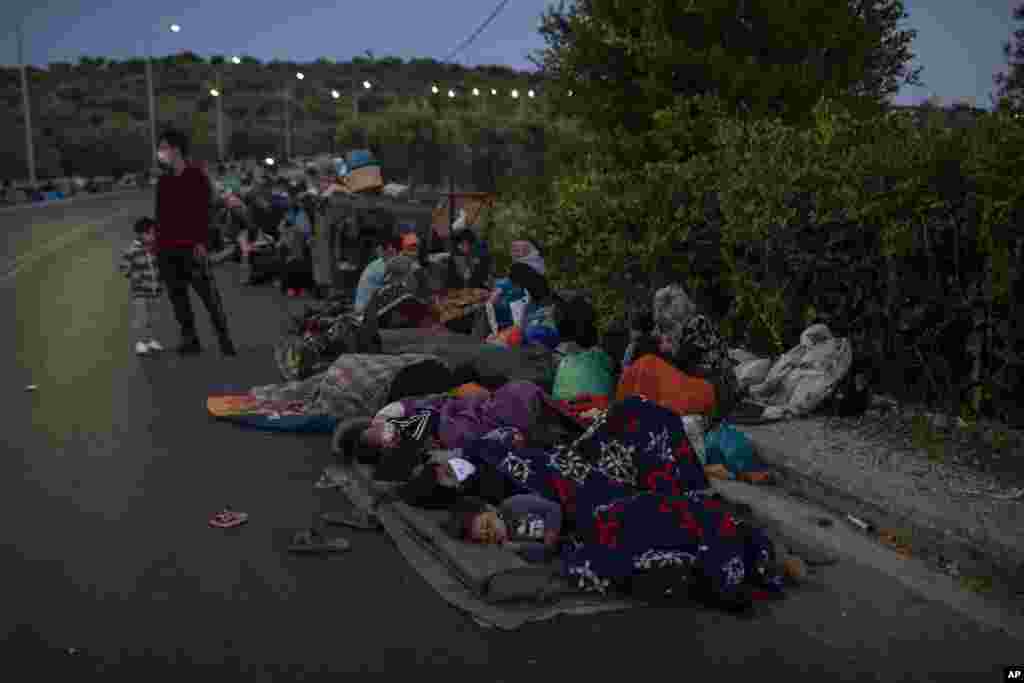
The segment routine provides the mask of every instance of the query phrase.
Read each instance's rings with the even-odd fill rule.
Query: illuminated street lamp
[[[264,161],[265,161],[265,164],[269,166],[273,166],[275,164],[275,160],[271,157],[267,157]]]
[[[237,56],[233,56],[231,60],[233,64],[237,65],[241,64],[241,59]]]
[[[331,93],[332,98],[336,100],[340,98],[340,92],[337,90],[332,90]]]
[[[511,91],[511,95],[513,99],[518,99],[519,97],[519,92],[516,88]]]
[[[455,94],[454,90],[450,89],[449,89],[448,93],[448,97],[450,98],[454,98],[455,96]]]
[[[480,92],[478,88],[473,88],[472,93],[475,96],[479,96],[480,94]]]
[[[436,95],[439,93],[439,88],[435,85],[434,84],[431,88],[432,93]]]
[[[495,96],[499,93],[498,92],[496,89],[492,88],[491,91],[491,95]]]
[[[211,96],[214,97],[219,97],[220,95],[220,91],[215,88],[214,88],[209,91]]]
[[[528,97],[531,98],[531,99],[535,97],[535,91],[531,89],[531,90],[528,91]]]

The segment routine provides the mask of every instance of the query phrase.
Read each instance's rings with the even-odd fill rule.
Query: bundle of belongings
[[[520,240],[512,243],[512,255],[514,260],[507,278],[498,279],[494,292],[488,302],[486,312],[490,333],[487,341],[506,346],[537,344],[554,350],[560,342],[554,315],[555,307],[558,298],[545,277],[545,263],[536,245],[530,241]]]
[[[836,338],[825,324],[816,324],[806,329],[801,335],[799,344],[776,360],[757,358],[740,350],[732,350],[732,356],[736,362],[734,371],[739,388],[746,393],[746,397],[733,416],[734,421],[741,423],[756,423],[806,416],[823,407],[834,397],[840,400],[836,407],[844,414],[856,414],[864,410],[870,397],[867,387],[853,367],[854,355],[849,338]]]
[[[368,315],[355,314],[346,301],[334,301],[319,309],[308,309],[306,314],[292,322],[292,328],[274,348],[275,361],[283,379],[290,381],[303,380],[323,371],[341,355],[353,353],[379,353],[382,349],[377,325],[376,300],[367,309]]]

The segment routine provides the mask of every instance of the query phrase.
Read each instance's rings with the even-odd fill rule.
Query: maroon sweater
[[[161,177],[157,184],[155,213],[158,224],[156,244],[157,250],[191,248],[198,244],[206,244],[209,238],[210,206],[211,190],[209,180],[198,168],[189,165],[180,176],[172,173]]]

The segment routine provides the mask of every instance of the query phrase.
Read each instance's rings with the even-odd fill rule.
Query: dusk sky
[[[344,61],[369,49],[377,56],[446,58],[493,11],[499,0],[396,0],[392,2],[328,2],[324,0],[294,0],[276,3],[230,0],[206,3],[190,0],[179,4],[152,0],[53,0],[46,4],[28,0],[4,0],[0,16],[6,35],[0,36],[0,64],[17,63],[16,24],[25,21],[27,62],[40,66],[52,61],[75,61],[83,55],[123,58],[145,54],[148,39],[156,55],[191,50],[205,57],[214,54],[248,54],[265,61],[276,58],[303,62],[325,57]],[[914,105],[933,92],[945,102],[958,98],[974,98],[976,106],[989,108],[993,74],[1007,66],[1001,48],[1013,32],[1012,7],[1023,0],[907,0],[908,26],[919,31],[912,49],[922,70],[923,88],[903,88],[896,102]],[[478,39],[456,59],[466,65],[503,64],[522,69],[531,68],[526,55],[543,44],[537,32],[538,17],[551,0],[511,0]],[[174,21],[184,29],[173,35],[165,27]]]

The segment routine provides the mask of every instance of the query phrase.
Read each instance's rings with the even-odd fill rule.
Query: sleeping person
[[[484,544],[497,544],[516,553],[529,562],[542,563],[554,558],[557,554],[562,524],[562,510],[559,504],[536,495],[522,494],[509,497],[496,507],[477,497],[466,497],[461,499],[452,507],[448,528],[449,533],[457,539]]]

